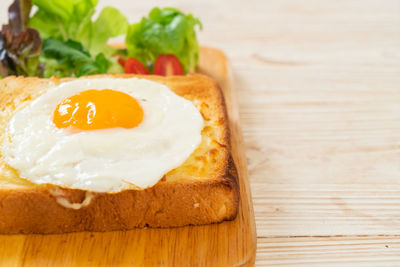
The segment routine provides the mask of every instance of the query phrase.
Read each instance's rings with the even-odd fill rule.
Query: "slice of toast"
[[[234,219],[237,213],[239,198],[238,179],[230,148],[230,132],[225,103],[222,93],[214,81],[206,76],[197,74],[165,77],[147,75],[141,76],[119,74],[117,75],[99,75],[90,77],[117,77],[122,78],[139,77],[165,84],[177,94],[193,102],[202,114],[205,124],[202,134],[201,144],[181,166],[169,172],[154,186],[143,190],[129,188],[117,193],[97,193],[76,189],[65,188],[49,184],[42,185],[34,184],[19,177],[18,172],[6,164],[0,153],[0,234],[25,233],[63,233],[81,231],[101,231],[124,230],[140,227],[171,227],[214,223]],[[69,79],[50,79],[10,77],[0,81],[0,143],[6,138],[5,130],[12,116],[49,88]]]

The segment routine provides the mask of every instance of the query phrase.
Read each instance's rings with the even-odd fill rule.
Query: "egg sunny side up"
[[[137,78],[93,78],[89,79],[79,79],[61,84],[50,89],[14,115],[9,123],[5,140],[2,146],[2,153],[6,163],[17,170],[21,177],[38,184],[45,183],[100,192],[116,192],[133,185],[142,188],[150,187],[157,183],[165,173],[179,166],[185,161],[201,142],[201,134],[204,124],[201,114],[191,102],[175,94],[166,86],[149,80]]]

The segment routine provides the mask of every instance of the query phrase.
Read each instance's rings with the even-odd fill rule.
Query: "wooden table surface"
[[[99,6],[112,5],[123,10],[131,22],[136,21],[154,5],[175,6],[193,13],[202,19],[204,30],[198,35],[202,45],[217,47],[225,51],[233,66],[240,109],[241,121],[247,153],[257,228],[258,246],[256,265],[327,265],[332,264],[386,266],[400,266],[400,0],[380,0],[340,1],[318,0],[279,0],[274,1],[258,0],[191,1],[187,0],[159,1],[102,0]],[[1,9],[1,20],[4,21],[6,3]]]

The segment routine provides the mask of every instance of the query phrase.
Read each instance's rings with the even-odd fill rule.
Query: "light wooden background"
[[[202,45],[213,46],[225,50],[233,65],[249,167],[257,228],[258,246],[256,265],[327,265],[332,264],[386,266],[400,266],[400,1],[380,0],[373,1],[285,0],[217,1],[209,0],[141,1],[119,0],[103,1],[99,5],[111,5],[122,9],[132,22],[136,21],[154,5],[175,6],[201,17],[205,29],[199,35]],[[0,17],[3,22],[9,0],[2,0]]]

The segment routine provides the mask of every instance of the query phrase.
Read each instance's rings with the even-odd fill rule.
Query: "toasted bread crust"
[[[184,164],[168,173],[155,186],[143,190],[127,189],[117,193],[95,193],[78,189],[72,189],[51,185],[36,185],[19,178],[0,156],[0,174],[7,182],[0,184],[0,234],[23,233],[63,233],[81,231],[101,231],[126,230],[138,227],[171,227],[214,223],[234,219],[237,213],[239,201],[238,177],[231,153],[229,124],[224,99],[221,91],[213,80],[203,75],[195,74],[184,76],[161,77],[157,76],[138,76],[121,74],[113,75],[90,76],[95,77],[111,76],[116,77],[140,77],[166,84],[177,94],[190,100],[199,108],[207,125],[202,133],[204,143],[194,152]],[[0,125],[4,128],[13,114],[27,105],[32,100],[44,93],[46,89],[66,80],[11,77],[0,81]],[[5,138],[3,129],[0,142]]]

